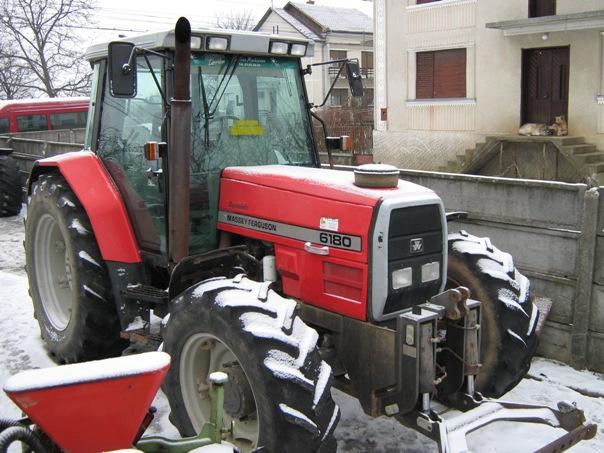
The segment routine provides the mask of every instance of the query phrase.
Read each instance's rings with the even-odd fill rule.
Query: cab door
[[[161,91],[153,77],[152,70],[160,86],[164,86],[163,75],[163,60],[157,57],[149,56],[151,69],[141,55],[137,59],[137,93],[133,98],[113,97],[109,88],[109,78],[105,76],[101,106],[101,120],[96,142],[96,151],[119,189],[125,204],[141,250],[153,253],[166,254],[166,209],[165,190],[162,160],[148,162],[144,155],[144,144],[150,141],[161,141],[165,138],[164,113]]]

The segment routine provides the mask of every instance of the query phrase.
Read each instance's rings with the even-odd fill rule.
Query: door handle
[[[313,246],[310,242],[306,242],[304,245],[304,250],[308,252],[313,254],[325,256],[329,255],[329,247],[325,246],[317,247],[319,246]]]

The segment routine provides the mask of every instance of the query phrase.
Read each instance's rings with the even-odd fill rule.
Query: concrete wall
[[[587,137],[587,141],[604,149],[604,105],[598,105],[597,96],[604,92],[603,61],[603,41],[601,30],[587,30],[550,32],[546,41],[541,34],[504,37],[502,30],[486,29],[485,23],[528,18],[528,0],[447,0],[415,6],[415,0],[374,0],[375,44],[385,46],[384,61],[376,75],[376,120],[374,143],[376,160],[408,168],[435,169],[472,147],[486,135],[516,133],[521,120],[521,49],[547,47],[570,46],[569,103],[569,134]],[[415,58],[418,51],[465,47],[467,53],[466,76],[467,98],[462,100],[415,100]],[[557,0],[557,14],[564,14],[604,9],[604,0]],[[380,121],[381,108],[387,108],[387,122]],[[381,52],[376,46],[376,56]]]

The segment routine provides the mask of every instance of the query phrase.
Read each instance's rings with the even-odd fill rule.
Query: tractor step
[[[145,302],[156,305],[160,305],[167,304],[169,299],[167,291],[151,286],[140,284],[128,285],[126,289],[122,293],[124,298],[142,302]]]

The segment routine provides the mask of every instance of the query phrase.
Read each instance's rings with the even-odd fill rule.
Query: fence
[[[80,151],[83,147],[85,129],[70,130],[43,131],[0,136],[0,147],[13,149],[12,155],[15,159],[24,178],[23,180],[28,177],[35,160],[60,154],[71,151]]]

